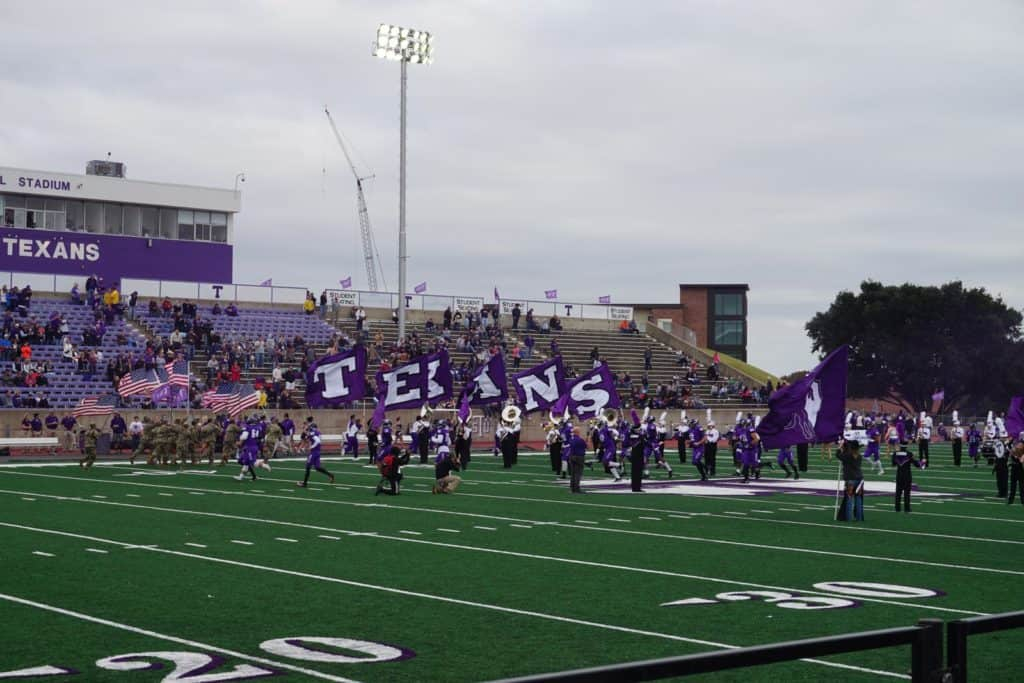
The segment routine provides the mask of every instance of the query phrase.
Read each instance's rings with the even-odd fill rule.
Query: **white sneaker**
[[[243,477],[241,474],[234,477],[233,478],[238,481],[243,481]]]

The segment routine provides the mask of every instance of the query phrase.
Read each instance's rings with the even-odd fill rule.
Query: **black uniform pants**
[[[924,461],[928,461],[929,451],[929,447],[930,443],[928,439],[918,439],[918,456],[920,460]]]
[[[501,441],[501,445],[500,447],[502,455],[504,468],[510,468],[514,463],[514,444],[511,436],[507,436]]]
[[[642,492],[642,480],[644,464],[643,449],[642,444],[632,448],[630,454],[631,491],[636,492]]]
[[[1002,498],[1006,498],[1008,494],[1008,465],[1005,457],[995,459],[994,471],[996,476],[997,490],[998,497]]]
[[[560,473],[561,469],[561,444],[559,443],[549,444],[549,455],[552,471],[556,474]]]
[[[681,439],[677,439],[678,450],[679,460],[681,464],[686,464],[686,451],[685,440]]]
[[[801,472],[807,472],[808,466],[809,444],[805,443],[796,445],[797,465]]]
[[[962,452],[962,439],[954,439],[952,443],[952,451],[953,455],[954,465],[958,467],[961,466]]]
[[[421,432],[417,434],[417,442],[420,459],[420,463],[424,464],[428,462],[429,446],[429,432],[424,428]]]
[[[716,469],[717,447],[717,443],[709,443],[711,442],[705,444],[704,457],[704,463],[709,476],[714,476]]]
[[[570,491],[574,493],[581,492],[581,482],[584,466],[585,456],[577,455],[571,455],[569,459],[570,487]]]
[[[1008,497],[1008,504],[1013,503],[1015,496],[1019,490],[1021,504],[1024,505],[1024,466],[1019,463],[1015,463],[1010,466],[1010,479]]]
[[[910,501],[912,481],[912,476],[902,476],[898,474],[896,478],[895,507],[896,512],[901,511],[901,496],[906,512],[910,512]]]

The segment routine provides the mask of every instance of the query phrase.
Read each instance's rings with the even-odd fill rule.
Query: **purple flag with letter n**
[[[566,389],[564,366],[560,355],[552,359],[512,376],[517,395],[518,402],[524,413],[547,409],[554,405]]]
[[[365,346],[358,346],[351,350],[322,357],[311,364],[306,373],[306,388],[305,395],[308,406],[312,408],[322,408],[337,407],[364,398],[366,394],[366,384],[367,354]]]
[[[1010,438],[1018,439],[1024,430],[1024,396],[1012,397],[1004,421],[1004,425]]]
[[[343,279],[339,280],[339,285],[344,289],[350,289],[352,286],[352,277],[350,276]]]
[[[504,359],[501,353],[496,353],[488,360],[466,384],[464,390],[464,397],[468,398],[468,406],[480,406],[498,402],[505,402],[508,398],[508,383]]]
[[[757,429],[765,448],[772,449],[804,443],[821,443],[835,440],[843,433],[848,367],[848,346],[843,345],[831,353],[815,368],[802,379],[775,392],[769,400],[769,412],[761,421]]]
[[[375,424],[379,424],[387,410],[420,407],[425,403],[435,404],[453,398],[453,381],[448,353],[445,349],[437,353],[420,358],[386,372],[378,371],[376,378],[378,403],[372,420]]]
[[[426,281],[417,284],[414,288],[414,294],[421,294],[427,291],[427,285]]]
[[[558,415],[564,414],[567,408],[570,415],[580,418],[587,418],[601,415],[605,409],[619,408],[621,404],[611,372],[605,363],[576,379],[568,388],[566,392],[552,408],[552,412]]]
[[[557,289],[554,289],[550,290],[545,290],[545,295],[546,299],[557,299]]]

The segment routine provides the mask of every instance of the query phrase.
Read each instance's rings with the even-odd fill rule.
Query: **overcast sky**
[[[136,179],[231,187],[238,171],[248,174],[235,232],[235,281],[322,287],[348,275],[364,285],[353,182],[321,109],[326,103],[373,180],[368,185],[370,212],[391,288],[396,288],[399,66],[369,55],[378,22],[391,22],[435,33],[436,63],[409,67],[409,285],[427,279],[431,293],[488,296],[495,284],[505,297],[540,298],[552,287],[567,301],[678,301],[678,282],[749,282],[749,360],[779,374],[814,364],[803,324],[843,289],[855,289],[863,278],[936,284],[955,278],[1000,294],[1014,307],[1024,307],[1024,193],[1024,1],[826,1],[483,2],[303,0],[264,2],[33,1],[0,3],[0,106],[0,164],[80,174],[87,160],[112,153]]]

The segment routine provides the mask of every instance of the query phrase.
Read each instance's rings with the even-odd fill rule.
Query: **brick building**
[[[631,304],[640,319],[645,315],[649,322],[669,331],[674,327],[676,335],[685,338],[690,336],[685,330],[692,330],[692,341],[699,347],[717,350],[744,361],[747,359],[747,293],[750,287],[746,284],[679,284],[679,304]]]

